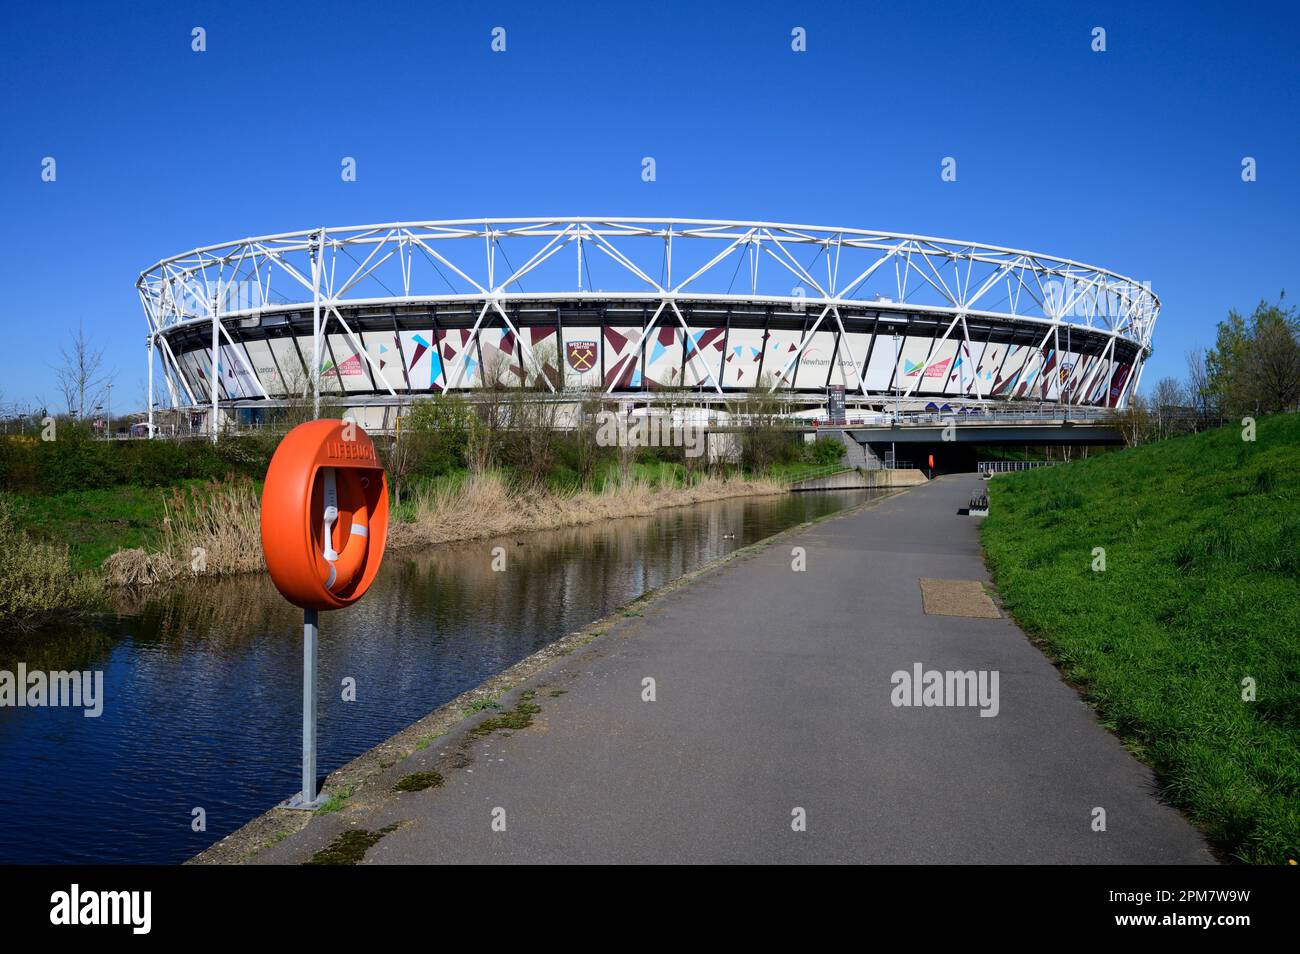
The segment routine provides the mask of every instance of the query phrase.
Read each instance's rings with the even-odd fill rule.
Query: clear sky
[[[307,5],[223,2],[124,4],[10,3],[0,15],[0,401],[58,399],[52,371],[60,344],[81,321],[116,373],[115,410],[144,406],[145,324],[133,282],[156,259],[219,241],[323,225],[494,215],[650,215],[790,221],[914,232],[1038,250],[1109,268],[1151,284],[1164,301],[1144,390],[1166,374],[1183,376],[1187,347],[1211,344],[1216,320],[1285,289],[1300,296],[1300,15],[1295,4],[969,3],[499,3],[317,2]],[[343,156],[357,158],[357,182],[341,181]],[[956,157],[958,181],[942,182],[939,163]],[[489,49],[495,26],[506,28],[506,53]],[[207,52],[191,51],[191,29],[207,31]],[[794,27],[807,30],[807,52],[790,50]],[[656,158],[657,181],[641,179],[643,156]],[[1245,156],[1257,160],[1257,182],[1241,181]],[[1092,29],[1105,28],[1107,51],[1092,52]],[[46,156],[57,160],[57,181],[40,180]]]

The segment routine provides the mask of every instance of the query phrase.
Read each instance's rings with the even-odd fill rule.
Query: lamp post
[[[895,328],[891,333],[894,352],[893,390],[895,399],[894,403],[893,426],[897,427],[899,423],[899,407],[898,368],[900,353],[900,336]],[[896,468],[896,443],[891,440],[891,469]]]

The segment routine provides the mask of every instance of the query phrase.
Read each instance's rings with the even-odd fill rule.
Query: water
[[[103,670],[105,704],[100,718],[85,718],[79,708],[0,709],[0,862],[181,862],[300,789],[301,613],[286,603],[262,575],[191,584],[122,608],[117,615],[0,642],[0,669]],[[868,499],[866,490],[731,500],[663,511],[653,516],[385,556],[384,567],[364,600],[344,611],[320,614],[319,768],[322,777],[436,708],[554,640],[610,613],[616,607],[711,560],[791,526]],[[507,572],[491,571],[491,549],[506,547]],[[356,679],[356,702],[341,701],[343,678]],[[193,809],[205,809],[207,831],[192,831]]]

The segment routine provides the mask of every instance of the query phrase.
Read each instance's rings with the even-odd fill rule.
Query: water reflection
[[[0,668],[103,669],[106,703],[98,720],[67,709],[0,709],[0,862],[121,861],[177,862],[191,856],[296,790],[300,744],[301,613],[286,604],[265,577],[195,582],[160,595],[121,596],[117,616],[61,626],[0,643]],[[438,547],[428,552],[391,554],[365,600],[343,612],[322,614],[320,665],[320,763],[322,775],[551,641],[609,613],[613,608],[710,560],[797,523],[863,501],[868,492],[841,492],[721,501],[587,527]],[[344,704],[340,687],[345,676],[356,679],[357,701]],[[206,810],[207,832],[191,831],[193,808]],[[493,547],[505,548],[506,571],[492,571]]]

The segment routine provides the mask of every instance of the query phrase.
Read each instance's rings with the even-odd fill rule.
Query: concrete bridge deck
[[[1158,798],[1152,774],[1125,750],[1009,619],[926,614],[919,580],[986,581],[974,520],[956,513],[983,484],[972,475],[933,481],[862,509],[777,538],[649,604],[643,615],[617,619],[607,633],[502,698],[503,712],[525,697],[539,708],[526,728],[473,735],[478,716],[388,769],[378,796],[357,795],[355,807],[313,819],[305,829],[256,855],[258,862],[303,862],[347,829],[397,827],[367,850],[363,863],[540,862],[1188,863],[1213,861],[1198,831]],[[976,707],[895,707],[891,674],[925,668],[999,673],[997,715],[984,718]],[[398,778],[429,769],[442,773],[443,786],[411,794],[387,794]],[[793,547],[806,551],[807,572],[792,571]],[[1106,811],[1106,832],[1092,831],[1093,811]],[[655,702],[642,701],[646,678],[655,679]],[[806,814],[806,831],[791,829],[798,808]]]

